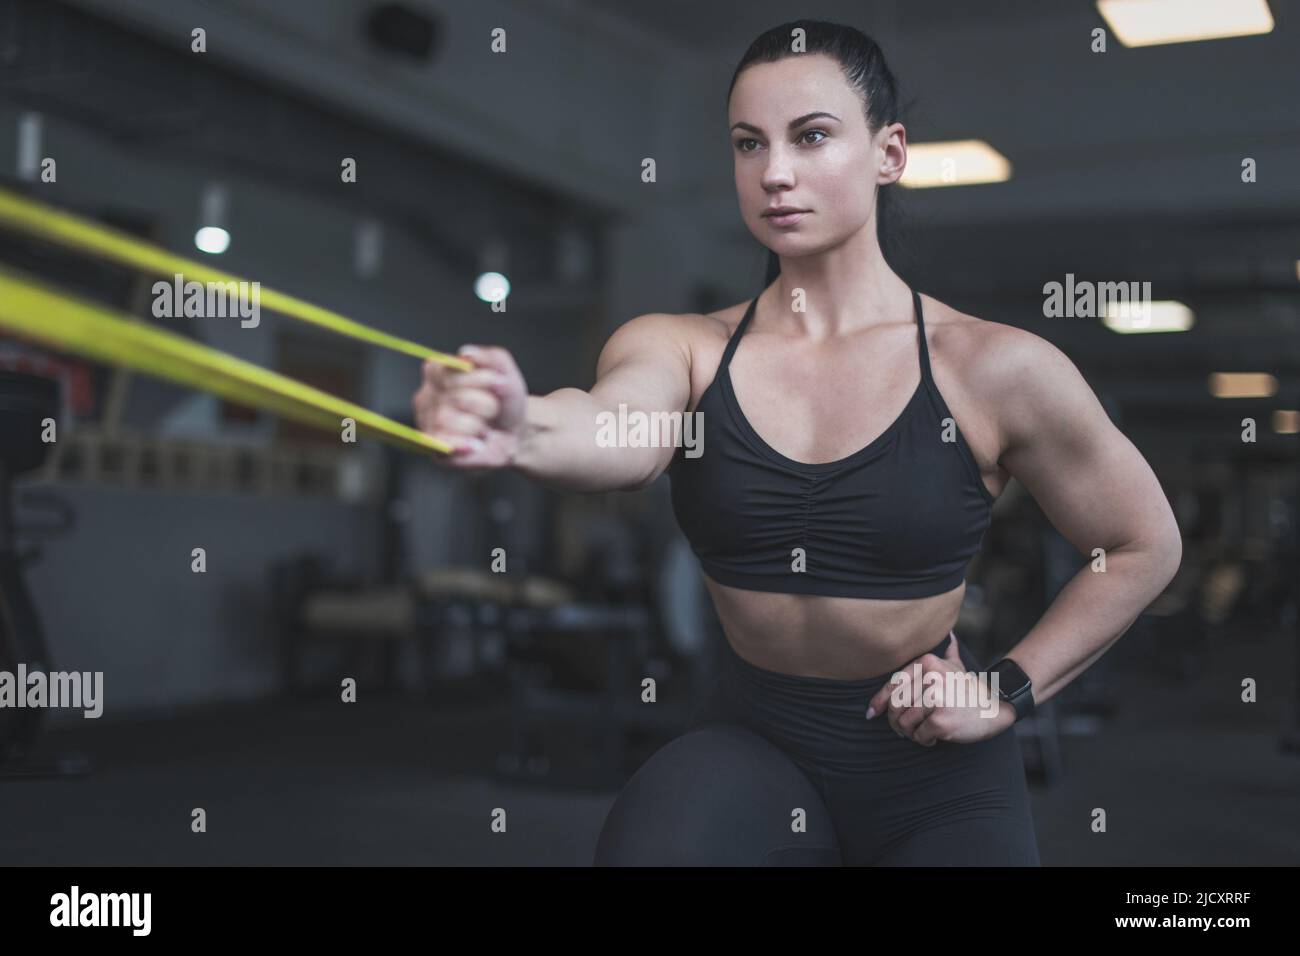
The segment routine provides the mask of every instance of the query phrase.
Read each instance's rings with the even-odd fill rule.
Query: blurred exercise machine
[[[27,674],[51,672],[51,663],[40,622],[24,577],[25,567],[39,558],[39,549],[34,546],[19,550],[19,537],[59,534],[73,526],[73,514],[66,504],[49,494],[27,492],[23,504],[42,506],[57,513],[57,523],[42,525],[19,525],[16,513],[14,479],[43,465],[51,446],[42,440],[42,421],[57,418],[59,407],[59,387],[55,379],[0,369],[0,670],[17,676],[17,664],[23,663]],[[0,708],[0,778],[79,774],[87,772],[90,765],[79,755],[43,764],[36,763],[32,758],[45,709],[36,707]],[[16,693],[25,694],[28,688],[19,686]]]
[[[435,707],[505,694],[511,725],[491,770],[501,776],[607,786],[624,780],[636,742],[649,745],[682,729],[708,675],[705,632],[706,594],[689,547],[656,507],[667,505],[650,490],[642,496],[566,496],[545,501],[538,518],[526,508],[518,477],[506,474],[455,475],[455,481],[472,499],[457,510],[479,518],[470,539],[484,543],[481,563],[423,567],[411,558],[412,510],[405,484],[412,458],[386,450],[385,497],[379,508],[383,524],[374,580],[339,572],[327,555],[299,555],[275,567],[272,582],[284,693],[302,694],[307,651],[323,641],[351,645],[354,659],[368,647],[383,651],[385,689],[397,689],[396,655],[403,645],[418,647],[422,687]],[[471,649],[467,672],[447,678],[438,651],[456,643]],[[508,558],[505,572],[490,570],[491,551],[499,546]],[[565,746],[591,739],[594,764]],[[656,701],[642,701],[644,679],[656,681]]]

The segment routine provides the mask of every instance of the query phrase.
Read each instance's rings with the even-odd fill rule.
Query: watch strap
[[[1005,692],[999,684],[998,696],[1011,703],[1016,714],[1017,722],[1033,713],[1036,706],[1032,691],[1032,682],[1025,674],[1025,683],[1013,692]],[[1003,658],[993,665],[993,669],[1005,661],[1015,666],[1018,671],[1023,674],[1023,670],[1009,658]]]

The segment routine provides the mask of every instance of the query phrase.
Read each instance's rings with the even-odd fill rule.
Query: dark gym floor
[[[568,770],[592,763],[592,728],[555,726],[546,734],[556,785],[504,782],[491,771],[509,740],[509,711],[504,701],[472,707],[434,706],[423,700],[370,694],[354,706],[324,701],[232,707],[144,722],[87,722],[47,733],[38,756],[52,757],[79,751],[94,762],[89,776],[0,780],[0,865],[587,865],[615,790],[559,785]],[[1300,863],[1300,754],[1283,752],[1278,744],[1296,706],[1294,637],[1277,632],[1234,635],[1206,645],[1191,681],[1156,671],[1135,654],[1116,672],[1121,707],[1096,736],[1063,738],[1066,781],[1051,791],[1032,786],[1035,816],[1043,865],[1295,865]],[[1240,704],[1240,682],[1247,675],[1259,680],[1260,703]],[[1094,807],[1106,808],[1108,833],[1090,831]],[[506,833],[491,832],[490,817],[497,806],[507,811]],[[206,809],[207,833],[191,833],[191,810]]]

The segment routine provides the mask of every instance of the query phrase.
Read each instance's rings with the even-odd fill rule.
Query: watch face
[[[1030,682],[1028,677],[1025,673],[1013,660],[1002,660],[991,669],[998,674],[1000,695],[1013,696],[1018,692],[1024,689]]]

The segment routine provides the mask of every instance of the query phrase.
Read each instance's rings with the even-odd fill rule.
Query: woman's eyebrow
[[[826,117],[840,122],[839,118],[827,112],[818,111],[806,114],[791,121],[787,127],[788,131],[792,131],[803,124],[813,119]],[[762,135],[763,131],[759,127],[743,122],[736,122],[731,128],[732,132],[738,128]]]

